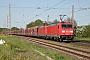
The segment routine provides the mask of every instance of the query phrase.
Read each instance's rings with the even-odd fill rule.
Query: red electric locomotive
[[[50,38],[55,39],[59,41],[68,40],[73,40],[74,36],[74,27],[72,23],[70,22],[60,22],[56,24],[53,24],[41,27],[38,28],[38,36],[41,37]]]

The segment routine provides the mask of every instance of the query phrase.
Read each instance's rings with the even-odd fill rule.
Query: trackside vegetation
[[[49,60],[44,56],[43,56],[39,53],[34,50],[35,49],[50,57],[54,60],[76,60],[76,59],[69,56],[63,54],[63,55],[57,52],[53,51],[52,51],[43,47],[39,46],[36,45],[28,42],[26,42],[23,40],[21,40],[15,36],[14,36],[0,35],[0,39],[1,39],[5,40],[5,44],[0,45],[0,60]]]
[[[0,39],[6,40],[5,41],[6,43],[2,45],[0,45],[0,60],[40,60],[41,59],[46,60],[46,57],[41,56],[40,54],[36,52],[32,49],[32,45],[30,45],[30,43],[25,42],[21,40],[20,39],[15,37],[16,36],[10,36],[0,35],[1,36]]]
[[[75,39],[82,40],[86,40],[90,41],[90,23],[89,25],[83,26],[77,26],[76,32],[76,36]]]

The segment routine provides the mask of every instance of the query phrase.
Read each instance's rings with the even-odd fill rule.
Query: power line
[[[90,9],[90,8],[81,8],[78,10],[73,12],[78,12],[83,10],[87,10]]]
[[[73,12],[78,12],[83,10],[87,10],[90,9],[90,7],[83,7],[85,8],[81,7],[80,8],[80,9],[76,11]],[[86,5],[90,5],[90,3],[88,4]],[[79,1],[80,0],[78,0],[78,1]],[[80,6],[80,3],[79,4]]]
[[[11,8],[35,8],[35,9],[46,9],[46,10],[50,10],[50,9],[72,9],[72,8],[53,8],[53,7],[11,7]],[[74,8],[74,9],[83,9],[80,7],[80,8]],[[5,6],[0,6],[1,7],[9,8]],[[84,9],[90,9],[90,7]],[[31,12],[33,11],[33,10]],[[48,8],[48,9],[47,9]]]
[[[86,8],[79,8],[79,10],[73,12],[77,12],[85,10],[89,10],[90,8],[90,7]],[[70,14],[72,12],[67,13]],[[74,9],[75,9],[75,8],[74,7]]]
[[[38,16],[44,13],[49,10],[50,10],[54,7],[65,1],[66,0],[63,0],[53,6],[51,8],[47,9],[39,14],[36,16]]]
[[[89,17],[90,15],[89,13],[88,15],[84,15],[76,17],[77,18],[85,17]]]
[[[54,9],[71,9],[73,8],[51,8]],[[69,0],[69,1],[64,3],[63,6],[66,4],[70,3],[71,0]],[[57,14],[56,17],[50,18],[51,19],[59,17]],[[79,8],[75,8],[73,9],[78,9]],[[50,12],[51,12],[51,11],[50,10]]]
[[[78,0],[79,8],[80,6],[79,0]]]
[[[47,9],[39,14],[31,18],[31,19],[36,17],[37,16],[38,16],[44,13],[49,10],[50,10],[61,3],[65,1],[66,0],[63,0],[53,6],[51,8]],[[29,18],[29,20],[30,20],[30,19]]]
[[[39,5],[43,0],[42,0],[35,6],[37,7],[14,7],[16,6],[10,8],[17,8],[17,9],[21,8],[25,8],[25,9],[29,8],[33,8],[34,9],[30,11],[30,13],[28,12],[26,13],[29,13],[29,14],[25,15],[26,17],[28,15],[32,12],[36,9],[37,9],[37,8]],[[8,8],[6,6],[0,6],[1,7],[3,7]],[[24,16],[24,15],[23,13],[23,18]],[[21,19],[22,19],[22,18],[21,17]],[[32,18],[31,17],[31,19],[32,19]],[[26,21],[25,20],[25,22],[26,22]]]
[[[44,0],[41,0],[36,6],[33,10],[32,9],[28,15],[35,10],[35,8],[39,6],[39,4]],[[26,16],[27,16],[27,15],[26,14]],[[31,17],[31,19],[32,19],[32,18]]]
[[[36,9],[37,9],[37,8],[39,5],[43,0],[41,0],[36,6],[35,8],[34,6],[34,9],[30,11],[30,13],[28,15]]]

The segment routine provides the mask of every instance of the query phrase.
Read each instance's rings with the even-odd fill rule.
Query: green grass
[[[39,46],[38,46],[35,44],[33,44],[28,42],[24,42],[26,41],[21,40],[18,38],[14,36],[12,36],[0,35],[0,39],[6,40],[5,41],[6,43],[2,45],[0,45],[0,60],[47,60],[47,58],[46,57],[41,55],[37,52],[33,50],[35,49],[41,52],[55,60],[76,60],[76,59],[71,57],[64,54],[63,55],[55,51],[50,51],[52,50]]]
[[[42,56],[38,53],[36,52],[32,49],[32,45],[30,45],[30,43],[25,42],[21,40],[20,39],[15,37],[16,36],[10,36],[0,35],[1,36],[0,39],[6,40],[5,41],[6,43],[2,45],[0,45],[0,60],[42,60],[40,59],[46,60],[47,58]]]
[[[76,40],[85,40],[90,41],[90,38],[81,38],[75,37]]]
[[[35,47],[37,50],[42,52],[48,56],[54,59],[55,60],[78,60],[74,58],[70,58],[72,57],[65,55],[67,54],[61,54],[51,49],[44,48],[40,46],[38,46],[38,48]]]
[[[80,38],[80,40],[86,40],[90,41],[90,38]]]

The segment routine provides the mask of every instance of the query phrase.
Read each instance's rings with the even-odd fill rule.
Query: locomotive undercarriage
[[[50,39],[51,40],[57,40],[59,42],[66,41],[64,40],[71,41],[74,39],[74,36],[69,36],[71,35],[66,36],[68,35],[64,35],[62,36],[39,36],[39,38],[44,38],[46,40]]]
[[[72,41],[74,38],[74,36],[60,36],[59,41],[61,41],[61,42],[65,40],[70,41]]]
[[[71,40],[69,39],[73,40],[74,36],[61,36],[61,38],[67,40]]]

